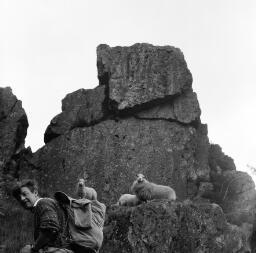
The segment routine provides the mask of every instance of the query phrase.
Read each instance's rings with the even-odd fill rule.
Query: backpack
[[[102,244],[103,240],[103,230],[106,208],[104,204],[96,200],[80,199],[75,199],[70,197],[63,192],[58,191],[54,195],[54,197],[67,214],[67,227],[69,231],[70,239],[70,243],[87,248],[93,249],[97,252],[100,248]]]

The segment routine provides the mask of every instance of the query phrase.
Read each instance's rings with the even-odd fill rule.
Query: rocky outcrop
[[[234,165],[234,160],[230,157],[224,154],[224,153],[219,145],[215,144],[211,144],[209,150],[209,165],[211,168],[212,172],[216,172],[218,173],[222,171],[225,171],[236,170],[235,163]]]
[[[207,126],[201,123],[200,118],[201,112],[196,93],[192,90],[192,77],[180,49],[168,46],[158,47],[148,44],[136,44],[130,47],[111,47],[101,44],[97,49],[97,61],[99,86],[90,90],[81,89],[67,95],[62,101],[62,112],[52,120],[45,133],[46,145],[33,154],[28,151],[19,156],[17,176],[20,178],[31,177],[38,179],[43,194],[51,195],[59,189],[73,196],[77,177],[84,177],[88,186],[94,187],[97,191],[99,200],[105,203],[109,209],[106,225],[105,242],[101,252],[246,252],[254,215],[255,192],[253,180],[245,173],[237,172],[232,159],[224,154],[219,146],[209,144]],[[112,209],[111,205],[116,203],[121,194],[128,193],[137,173],[143,173],[150,181],[170,186],[177,192],[178,201],[170,203],[163,201],[143,204],[137,207]]]
[[[25,136],[26,138],[28,123],[26,114],[22,106],[21,101],[17,99],[15,95],[13,95],[11,88],[7,87],[8,88],[0,88],[0,189],[3,183],[3,177],[10,173],[14,172],[8,171],[12,163],[12,157],[20,152],[24,148]]]
[[[159,102],[152,107],[139,112],[136,115],[137,118],[144,119],[166,119],[173,122],[178,122],[185,125],[187,124],[196,125],[200,117],[201,112],[197,98],[196,93],[189,91],[181,95],[183,96],[178,96],[174,99],[167,100],[166,102],[162,104]]]
[[[78,128],[73,130],[67,134],[53,140],[36,153],[33,158],[33,164],[38,169],[41,186],[51,192],[61,189],[65,189],[69,194],[73,193],[75,184],[77,177],[86,175],[88,182],[92,186],[96,188],[99,198],[108,204],[115,203],[121,194],[129,192],[132,183],[136,174],[141,172],[151,179],[158,183],[167,184],[173,186],[176,191],[179,198],[182,199],[195,196],[197,192],[197,180],[205,181],[209,180],[209,171],[207,168],[207,138],[200,132],[189,126],[181,126],[176,123],[171,123],[166,121],[160,120],[155,121],[141,120],[131,117],[129,119],[109,120],[104,121],[92,127]],[[198,139],[205,139],[205,143],[199,143]]]
[[[97,189],[98,195],[105,203],[110,204],[116,202],[120,194],[129,192],[136,173],[144,173],[149,179],[159,183],[172,185],[180,199],[196,197],[204,188],[200,183],[209,181],[208,150],[207,126],[200,124],[200,109],[196,94],[192,90],[192,77],[188,69],[182,53],[179,49],[172,47],[157,47],[147,44],[136,44],[131,47],[119,47],[111,48],[106,45],[100,45],[97,50],[97,58],[98,74],[100,85],[92,90],[79,90],[66,96],[62,103],[62,112],[53,119],[45,134],[46,145],[33,156],[32,163],[33,171],[38,171],[38,177],[44,190],[51,192],[64,188],[67,193],[72,194],[77,177],[86,175],[89,184]],[[23,169],[20,175],[28,170]]]
[[[142,204],[136,207],[130,208],[125,207],[113,208],[109,211],[109,215],[104,228],[105,236],[104,243],[101,252],[110,252],[114,253],[123,252],[137,252],[135,253],[146,252],[150,253],[157,252],[165,253],[174,252],[192,252],[201,253],[205,252],[214,253],[249,252],[249,247],[243,229],[231,224],[227,223],[225,216],[219,205],[207,203],[193,203],[190,201],[179,202],[157,201],[153,201],[146,204]]]
[[[67,132],[76,127],[93,125],[106,117],[109,117],[122,114],[126,115],[130,109],[135,112],[143,110],[144,112],[138,115],[138,117],[165,118],[182,122],[189,123],[199,119],[201,113],[197,99],[196,94],[191,91],[192,79],[192,75],[188,69],[182,53],[179,49],[170,46],[160,47],[155,47],[149,44],[136,44],[131,47],[117,47],[111,48],[106,45],[100,45],[97,49],[97,59],[98,75],[100,86],[92,90],[86,90],[82,89],[68,95],[62,102],[62,112],[52,120],[45,133],[45,143],[58,136]]]
[[[101,85],[107,85],[108,87],[109,99],[112,107],[118,110],[123,110],[139,106],[157,99],[163,99],[169,96],[173,96],[181,93],[185,90],[190,88],[192,84],[192,75],[188,69],[182,53],[178,48],[168,46],[158,47],[148,44],[136,44],[130,47],[116,47],[112,48],[107,45],[100,45],[97,49],[97,55],[98,77]]]
[[[209,153],[209,164],[211,168],[211,181],[214,187],[214,189],[211,194],[210,199],[222,207],[228,219],[228,221],[234,224],[240,225],[246,222],[253,223],[255,215],[256,200],[255,185],[252,179],[247,173],[235,170],[235,165],[233,159],[224,154],[221,149],[218,145],[211,145]]]
[[[89,90],[81,89],[73,93],[67,95],[62,101],[62,113],[59,114],[52,119],[50,125],[48,126],[44,135],[44,140],[46,144],[51,140],[71,130],[76,127],[93,125],[101,120],[105,117],[107,108],[105,106],[105,87],[99,87]]]

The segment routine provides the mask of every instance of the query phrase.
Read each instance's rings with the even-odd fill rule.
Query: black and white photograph
[[[0,242],[0,253],[251,253],[256,252],[256,97],[256,1],[252,0],[105,0],[0,0]]]

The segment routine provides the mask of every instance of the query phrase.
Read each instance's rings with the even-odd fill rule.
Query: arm
[[[57,211],[56,204],[53,200],[49,199],[41,199],[36,208],[35,215],[37,219],[37,221],[35,225],[35,229],[37,232],[35,238],[35,242],[34,249],[35,252],[52,242],[56,239],[60,231],[60,227],[58,214]]]
[[[40,231],[39,235],[34,245],[31,249],[31,252],[37,252],[42,248],[45,246],[52,240],[56,237],[56,231]]]
[[[22,248],[20,252],[21,253],[38,253],[40,249],[44,247],[44,246],[48,244],[51,239],[50,238],[47,234],[48,233],[42,233],[40,232],[39,236],[35,243],[35,245],[27,245]]]

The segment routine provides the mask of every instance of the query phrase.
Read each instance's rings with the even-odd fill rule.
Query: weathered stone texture
[[[47,143],[58,136],[66,133],[78,125],[78,117],[77,117],[79,109],[81,108],[77,107],[70,111],[65,111],[59,114],[52,119],[50,124],[47,128],[44,135],[44,142]]]
[[[51,121],[50,125],[48,126],[44,135],[44,140],[46,144],[53,139],[71,130],[76,127],[79,127],[92,125],[101,120],[105,117],[107,110],[105,103],[105,87],[100,86],[90,90],[81,89],[67,95],[62,101],[62,110],[63,112],[54,117]]]
[[[180,49],[168,46],[156,47],[149,44],[136,44],[130,47],[111,47],[101,44],[97,49],[97,61],[99,86],[91,90],[81,89],[67,95],[62,102],[62,112],[52,120],[45,133],[46,145],[32,155],[28,152],[16,159],[19,164],[18,176],[22,178],[30,176],[37,179],[44,194],[52,195],[55,191],[62,190],[74,197],[76,178],[84,177],[88,186],[94,187],[97,191],[99,200],[105,203],[109,209],[105,230],[105,240],[102,252],[193,252],[197,253],[210,252],[247,252],[253,217],[255,216],[255,189],[251,178],[245,173],[236,171],[233,159],[224,154],[219,146],[209,144],[207,126],[201,123],[200,118],[201,111],[196,94],[192,89],[192,78]],[[128,193],[137,173],[143,173],[151,182],[171,186],[177,193],[178,201],[170,203],[164,201],[147,203],[133,208],[119,208],[111,211],[110,205],[116,203],[121,194]],[[179,202],[187,198],[194,202]],[[233,224],[228,224],[226,219]]]
[[[6,169],[7,165],[10,161],[12,156],[24,147],[25,137],[26,137],[28,124],[26,113],[22,107],[22,103],[16,97],[12,92],[11,88],[7,87],[8,88],[0,88],[0,179],[2,179],[2,173],[4,169]]]
[[[230,170],[236,170],[236,167],[233,159],[230,157],[224,154],[224,153],[219,145],[215,144],[211,144],[209,148],[209,166],[210,166],[212,171],[215,172],[216,172],[220,169],[221,171]]]
[[[111,48],[106,45],[100,45],[97,49],[97,57],[98,77],[101,85],[91,90],[87,90],[81,89],[67,95],[62,101],[62,113],[53,118],[45,133],[44,139],[46,143],[59,136],[77,127],[83,127],[92,125],[104,119],[122,116],[133,115],[143,118],[161,118],[180,122],[186,124],[194,123],[200,119],[200,109],[196,94],[192,90],[192,76],[188,69],[182,53],[179,49],[170,46],[156,47],[149,44],[137,44],[126,48],[117,47]]]
[[[190,88],[192,84],[192,75],[188,69],[182,53],[178,48],[167,46],[160,46],[156,47],[149,44],[141,43],[143,44],[136,44],[130,47],[114,47],[112,48],[107,45],[100,45],[97,49],[97,56],[98,76],[101,84],[108,86],[109,92],[109,97],[112,107],[119,110],[127,109],[158,99],[162,99],[167,96],[171,96],[182,93],[185,90]]]
[[[108,109],[106,106],[106,99],[105,90],[106,88],[102,86],[99,86],[94,89],[86,91],[86,99],[84,100],[85,104],[81,106],[79,112],[78,110],[78,114],[79,126],[88,126],[92,124],[96,123],[102,120],[106,115],[108,111]]]
[[[248,246],[246,239],[242,231],[239,227],[228,224],[223,213],[221,208],[217,204],[201,203],[193,203],[189,201],[180,202],[156,201],[153,201],[131,208],[124,207],[112,208],[109,213],[104,232],[105,240],[101,251],[102,253],[109,252],[115,253],[120,252],[134,252],[138,253],[142,252],[155,253],[183,252],[200,253],[206,252],[213,253],[247,252]]]
[[[252,179],[246,172],[236,171],[235,165],[233,159],[223,153],[219,145],[211,144],[209,151],[209,165],[211,169],[210,173],[211,177],[211,181],[213,185],[214,189],[210,196],[208,196],[211,200],[219,204],[223,209],[227,217],[228,221],[234,224],[240,225],[246,222],[252,224],[256,213],[256,197],[255,184]]]
[[[143,119],[166,119],[172,121],[176,121],[181,123],[188,124],[192,123],[195,121],[200,119],[201,112],[197,98],[196,93],[190,91],[174,98],[168,98],[162,103],[154,104],[148,109],[140,111],[136,115],[137,117]]]
[[[177,124],[162,120],[151,121],[132,118],[117,120],[107,120],[90,127],[75,129],[68,133],[52,141],[34,154],[33,163],[36,168],[38,168],[40,181],[44,189],[46,189],[51,193],[57,190],[64,190],[70,194],[73,192],[75,183],[78,176],[87,175],[89,184],[97,189],[99,198],[108,204],[115,203],[122,193],[128,193],[137,173],[142,173],[155,182],[172,186],[177,192],[178,197],[182,199],[188,197],[188,189],[193,185],[195,190],[192,194],[196,195],[196,182],[199,180],[209,180],[209,172],[207,162],[207,148],[202,147],[200,151],[200,144],[198,140],[200,134],[192,127],[184,127]],[[204,137],[208,141],[207,136]],[[186,184],[190,181],[190,185]]]
[[[247,173],[239,171],[226,171],[221,174],[216,175],[212,176],[212,180],[214,187],[214,192],[212,200],[219,204],[223,209],[228,219],[228,221],[234,224],[240,225],[245,222],[252,223],[256,214],[255,210],[256,206],[256,200],[255,185],[251,177]]]

